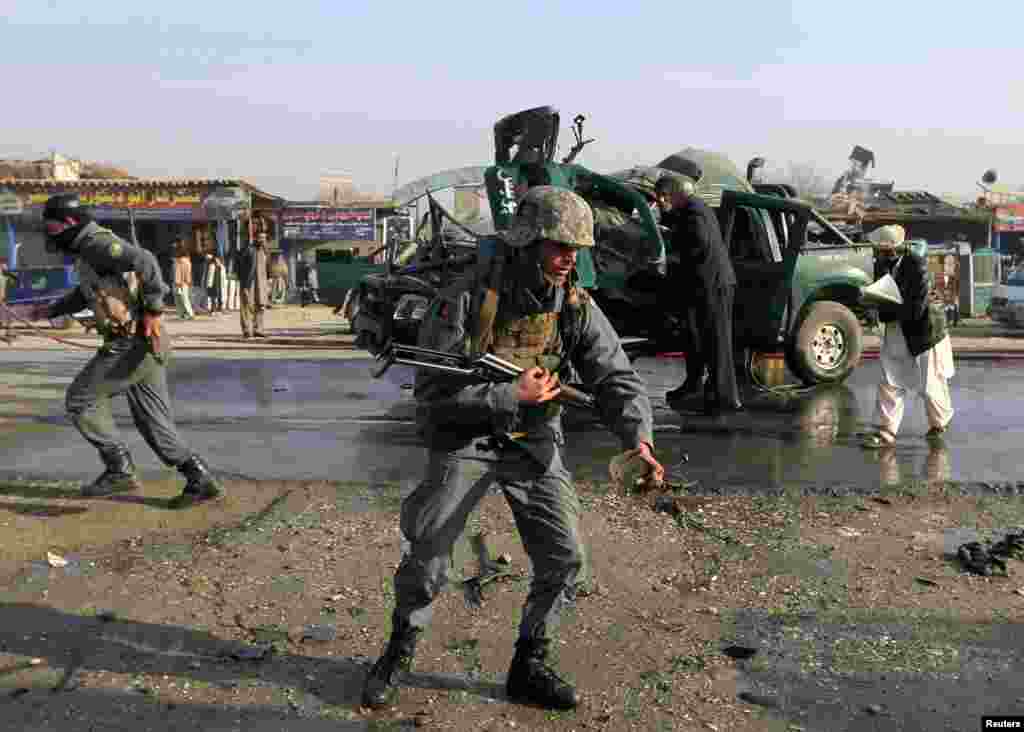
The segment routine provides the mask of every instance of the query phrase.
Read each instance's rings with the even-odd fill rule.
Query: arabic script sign
[[[375,241],[375,209],[302,208],[285,208],[281,215],[283,239],[328,241],[333,240],[362,241]]]
[[[201,197],[197,190],[154,189],[150,191],[135,190],[131,191],[81,191],[78,196],[84,205],[96,207],[169,209],[167,208],[192,208],[201,205]],[[33,192],[30,196],[30,205],[43,205],[54,192]]]
[[[993,223],[993,231],[998,232],[1024,232],[1024,204],[1010,204],[996,208]]]

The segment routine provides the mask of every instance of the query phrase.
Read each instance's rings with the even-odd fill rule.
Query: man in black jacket
[[[739,411],[743,409],[735,373],[732,330],[734,293],[737,281],[715,214],[701,199],[694,195],[696,183],[689,177],[672,173],[661,176],[655,186],[656,200],[662,212],[662,223],[670,229],[673,248],[679,253],[681,275],[676,282],[681,289],[692,294],[699,332],[699,347],[691,348],[688,354],[686,383],[666,395],[670,401],[699,389],[706,361],[710,376],[704,391],[705,411],[710,414],[725,411]]]
[[[879,317],[885,328],[881,352],[882,379],[878,387],[875,417],[877,432],[866,437],[864,444],[868,447],[883,447],[894,443],[903,416],[905,397],[908,391],[920,393],[923,399],[930,428],[927,435],[931,439],[938,439],[946,430],[953,416],[948,381],[954,372],[952,351],[943,307],[929,304],[929,278],[925,253],[918,247],[904,245],[905,232],[902,226],[890,225],[872,231],[868,238],[876,245],[876,280],[890,273],[899,289],[903,304],[879,307]]]

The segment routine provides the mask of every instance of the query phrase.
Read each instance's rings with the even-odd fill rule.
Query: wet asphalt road
[[[645,359],[636,364],[650,386],[656,412],[656,450],[670,470],[688,452],[687,476],[700,479],[703,492],[770,494],[797,487],[807,492],[875,492],[885,483],[923,479],[956,481],[973,493],[1024,481],[1018,468],[1024,406],[1024,369],[1011,362],[959,361],[952,385],[955,426],[941,447],[928,446],[921,402],[911,402],[897,448],[877,453],[860,448],[857,434],[870,426],[879,362],[866,361],[844,386],[803,391],[747,392],[748,413],[715,419],[666,407],[663,394],[685,376],[682,361]],[[269,351],[226,356],[193,352],[178,355],[170,370],[174,404],[182,434],[220,470],[236,477],[401,483],[404,490],[412,489],[422,472],[424,457],[412,422],[411,371],[397,366],[379,381],[370,377],[368,359],[312,352],[303,357]],[[784,728],[813,732],[889,730],[977,729],[981,714],[1019,712],[1024,674],[1024,636],[1013,622],[985,626],[979,640],[953,640],[960,656],[954,674],[865,673],[847,677],[801,671],[810,647],[815,657],[828,661],[838,642],[861,638],[902,637],[910,631],[899,619],[841,628],[810,614],[799,618],[800,645],[779,627],[779,619],[752,608],[739,614],[736,627],[745,642],[761,649],[762,670],[742,666],[737,689],[767,697]],[[33,400],[33,412],[17,418],[0,433],[0,476],[87,480],[99,471],[97,456],[63,417],[63,391],[89,354],[51,351],[37,353],[0,351],[0,383],[17,386],[20,398]],[[588,418],[573,415],[567,425],[570,460],[578,477],[605,480],[608,460],[620,449],[608,432]],[[114,410],[142,470],[163,470],[133,428],[123,399]],[[0,404],[0,417],[12,414],[12,405]],[[879,717],[864,710],[883,709]]]
[[[994,484],[1024,480],[1018,455],[1024,429],[1018,415],[1024,413],[1024,369],[1013,362],[959,361],[951,385],[956,414],[953,428],[941,447],[931,447],[923,437],[927,428],[920,400],[910,402],[897,449],[876,454],[859,447],[858,433],[870,427],[879,362],[867,360],[844,385],[797,392],[785,389],[772,393],[747,389],[747,413],[709,419],[693,410],[676,411],[666,406],[663,393],[679,384],[685,372],[684,361],[641,358],[636,365],[649,384],[655,411],[657,452],[670,471],[688,453],[692,460],[683,470],[707,492],[773,493],[786,485],[812,491],[873,491],[882,484],[923,478]],[[198,352],[177,355],[170,374],[176,419],[187,440],[224,474],[257,479],[312,479],[416,482],[425,459],[414,432],[410,368],[395,366],[381,380],[370,377],[370,359],[307,357],[268,352],[226,359]],[[63,391],[89,354],[49,351],[0,353],[0,380],[18,385],[20,394],[37,399],[32,414],[22,417],[0,437],[0,475],[68,479],[91,477],[99,465],[95,454],[63,417]],[[577,413],[566,418],[570,458],[579,478],[604,480],[609,459],[620,449],[613,437],[592,419]],[[142,470],[159,470],[161,466],[132,427],[126,402],[118,398],[114,411]]]

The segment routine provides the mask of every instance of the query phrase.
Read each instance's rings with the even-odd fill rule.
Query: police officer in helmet
[[[534,570],[505,687],[511,699],[553,708],[576,707],[576,690],[552,669],[548,653],[564,602],[572,595],[585,560],[580,535],[580,506],[565,458],[560,406],[554,401],[565,376],[574,370],[592,390],[602,419],[621,442],[625,455],[646,462],[656,481],[665,473],[653,454],[652,414],[644,382],[631,365],[613,328],[595,303],[576,285],[575,265],[578,249],[594,246],[593,216],[589,205],[572,191],[544,185],[531,188],[523,197],[506,239],[509,250],[496,310],[479,306],[480,273],[471,273],[438,294],[430,306],[419,335],[419,345],[452,353],[491,352],[526,369],[517,382],[496,384],[467,381],[464,377],[422,369],[416,375],[417,422],[428,449],[427,476],[402,504],[400,527],[410,546],[394,577],[395,603],[390,641],[366,678],[362,700],[367,707],[380,707],[393,702],[398,671],[410,669],[418,639],[431,620],[433,602],[446,583],[451,551],[468,518],[493,483],[502,488]],[[483,457],[488,473],[481,479],[477,470]]]
[[[112,419],[110,398],[123,393],[128,399],[134,423],[148,444],[166,465],[176,467],[187,480],[182,494],[172,500],[171,507],[181,507],[223,496],[223,488],[203,460],[186,446],[173,421],[166,376],[166,363],[169,345],[162,328],[161,313],[167,289],[153,253],[122,240],[111,231],[98,225],[75,193],[53,195],[45,204],[43,216],[48,248],[76,258],[80,283],[71,293],[49,307],[41,306],[33,313],[34,319],[55,318],[89,308],[95,312],[97,329],[104,339],[100,349],[68,387],[65,404],[70,420],[90,444],[97,448],[106,469],[95,481],[82,487],[82,494],[92,498],[141,488],[132,458]],[[133,271],[138,279],[138,291],[133,295],[124,276]]]

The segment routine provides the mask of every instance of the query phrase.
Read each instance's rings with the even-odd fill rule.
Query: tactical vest
[[[524,369],[539,366],[556,372],[561,364],[561,339],[558,330],[558,313],[550,312],[523,316],[509,320],[501,319],[494,325],[491,349],[495,355],[511,362]]]
[[[107,339],[132,335],[133,327],[140,313],[139,303],[124,276],[119,273],[99,274],[83,257],[78,257],[79,289],[95,315],[97,332]]]
[[[524,369],[539,366],[553,372],[562,371],[567,357],[578,338],[578,329],[583,300],[587,297],[585,291],[572,286],[567,292],[561,312],[553,312],[528,315],[507,319],[500,316],[493,328],[493,338],[490,349],[496,356],[511,362]],[[548,419],[559,413],[561,407],[552,401],[544,405],[528,408],[524,421],[532,421],[531,418]]]

